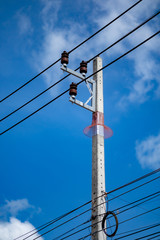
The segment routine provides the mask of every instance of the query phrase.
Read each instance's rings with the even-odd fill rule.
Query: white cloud
[[[160,167],[160,134],[156,136],[151,136],[144,140],[140,142],[141,141],[136,141],[136,152],[137,160],[138,158],[140,165],[141,163],[142,168],[147,168],[156,169]]]
[[[160,51],[159,47],[160,37],[158,36],[149,42],[134,51],[134,53],[128,55],[127,58],[131,60],[133,64],[134,68],[134,74],[137,80],[130,79],[131,84],[129,84],[128,89],[128,94],[124,95],[120,100],[118,104],[123,110],[130,104],[136,103],[140,104],[148,100],[148,96],[152,91],[155,97],[160,97],[159,88],[160,90],[160,69],[158,64],[156,60],[155,54],[160,55]],[[111,44],[115,40],[119,38],[128,32],[141,23],[146,19],[155,13],[155,11],[158,8],[159,0],[155,0],[153,4],[149,1],[145,0],[114,23],[99,37],[101,45],[105,43]],[[94,21],[101,27],[118,15],[134,3],[136,1],[132,1],[124,0],[123,3],[119,0],[108,0],[106,4],[101,0],[94,2],[99,6],[96,10],[99,14],[95,17]],[[149,24],[145,25],[139,30],[122,42],[108,53],[112,55],[120,54],[133,47],[157,31],[155,22],[154,26]],[[159,18],[156,18],[157,23]]]
[[[19,236],[24,234],[35,229],[33,225],[27,221],[23,222],[22,222],[17,219],[13,217],[11,217],[9,222],[0,222],[0,240],[10,240],[19,237]],[[34,236],[34,237],[38,237],[40,235],[36,233]],[[28,240],[29,240],[33,239],[33,235],[32,237],[28,238]],[[38,239],[42,240],[43,238],[41,237]],[[22,240],[24,237],[18,239]],[[30,235],[25,235],[25,237],[29,236]]]
[[[19,32],[19,34],[23,35],[32,33],[33,31],[33,27],[31,23],[31,21],[29,17],[30,16],[28,16],[22,12],[22,10],[18,11],[20,12],[17,12],[16,16]]]
[[[38,71],[50,65],[54,60],[59,58],[63,50],[69,50],[86,38],[83,36],[88,36],[91,34],[86,30],[88,23],[70,22],[68,18],[64,26],[57,24],[59,17],[59,12],[63,6],[61,1],[41,0],[42,6],[43,7],[41,12],[43,35],[43,43],[40,49],[41,50],[34,53],[35,65]],[[138,103],[139,104],[147,101],[149,93],[153,90],[156,97],[160,97],[159,88],[160,90],[160,70],[153,54],[160,54],[159,45],[160,37],[156,37],[133,53],[127,56],[127,57],[133,65],[133,69],[134,77],[136,77],[136,81],[133,81],[134,78],[130,79],[130,83],[128,87],[128,94],[121,97],[118,105],[124,109],[130,104]],[[87,47],[83,46],[77,51],[73,52],[69,59],[72,60],[71,68],[77,67],[76,62],[89,59],[92,56],[102,50],[138,25],[145,19],[153,14],[154,10],[156,10],[159,2],[155,0],[153,5],[149,0],[145,0],[118,20],[87,43]],[[97,1],[93,0],[93,10],[90,17],[96,29],[100,28],[120,14],[135,2],[126,0],[122,1],[118,0],[108,0],[105,5],[103,0]],[[142,41],[153,33],[154,26],[146,25],[139,31],[130,37],[118,44],[109,51],[107,53],[108,56],[118,56]],[[60,69],[60,63],[53,67],[53,71],[48,71],[45,75],[45,81],[48,87],[62,77],[62,72]],[[58,86],[52,91],[49,92],[53,95],[59,91]]]
[[[60,58],[61,54],[64,50],[69,51],[84,39],[84,35],[87,35],[86,26],[78,22],[74,22],[74,24],[68,20],[65,22],[65,26],[60,28],[56,26],[57,21],[58,19],[58,15],[60,7],[64,7],[61,5],[61,1],[52,1],[48,0],[46,1],[42,0],[43,10],[42,8],[41,14],[43,26],[42,25],[43,33],[43,42],[40,51],[34,52],[35,66],[39,72],[41,69],[46,67],[52,63],[59,58]],[[63,76],[64,76],[62,71],[60,68],[60,63],[57,63],[51,70],[47,71],[44,75],[47,86],[49,86],[59,80]],[[83,51],[83,46],[80,51],[76,52],[76,51],[71,54],[70,59],[70,65],[72,69],[77,67],[76,63],[75,65],[76,60],[80,61],[88,59],[91,54],[90,49]],[[55,95],[59,90],[59,86],[57,86],[50,90],[51,95],[55,96]],[[51,24],[49,19],[53,19]]]
[[[45,30],[53,28],[56,23],[58,17],[58,13],[61,5],[61,0],[41,0],[42,5],[43,7],[41,13],[41,14],[43,21],[43,29]]]
[[[7,215],[5,214],[10,214],[12,216],[17,216],[18,213],[25,210],[30,208],[34,208],[34,206],[30,205],[27,199],[21,199],[17,200],[13,200],[9,201],[8,200],[4,201],[7,203],[5,204],[4,205],[0,207],[0,216]]]

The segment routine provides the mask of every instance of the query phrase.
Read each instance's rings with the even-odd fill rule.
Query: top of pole
[[[101,71],[97,73],[98,74],[93,75],[93,78],[97,83],[96,100],[97,98],[95,109],[96,113],[97,111],[103,113],[104,113],[103,98],[103,72]],[[100,57],[96,57],[93,61],[93,72],[95,72],[99,69],[102,68],[102,58]]]

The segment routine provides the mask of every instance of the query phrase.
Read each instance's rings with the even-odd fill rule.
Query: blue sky
[[[1,217],[0,228],[0,234],[4,233],[4,224],[6,224],[6,239],[13,226],[22,225],[20,234],[66,212],[91,199],[91,140],[83,135],[83,129],[91,123],[91,113],[70,103],[68,94],[62,97],[7,133],[1,136],[0,142],[1,148],[0,187],[1,191],[0,200]],[[160,166],[160,129],[159,125],[160,119],[160,35],[156,37],[113,65],[104,70],[104,102],[105,124],[113,129],[114,134],[112,138],[105,140],[106,190],[110,190],[128,182]],[[1,1],[0,17],[0,98],[4,97],[31,78],[60,57],[62,51],[68,51],[133,4],[136,1],[118,0],[113,1],[77,0],[52,0],[13,1],[12,0]],[[89,59],[159,10],[160,0],[149,1],[145,0],[109,27],[79,48],[70,55],[69,67],[73,69],[79,66],[80,61]],[[60,62],[44,74],[17,93],[0,104],[0,116],[3,117],[58,80],[65,75],[60,69]],[[154,33],[159,30],[160,17],[156,18],[120,43],[101,56],[105,65]],[[68,88],[70,83],[78,80],[70,77],[18,112],[0,124],[0,131],[4,130],[23,118]],[[84,84],[79,86],[78,93],[79,98],[83,99],[87,98],[87,92]],[[90,62],[88,74],[92,73],[92,64]],[[15,232],[11,232],[13,239]]]

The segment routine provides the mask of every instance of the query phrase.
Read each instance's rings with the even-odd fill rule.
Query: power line
[[[133,208],[139,205],[144,203],[145,202],[150,200],[158,196],[153,196],[155,195],[160,192],[160,191],[155,193],[154,193],[145,197],[140,199],[128,204],[121,207],[117,209],[113,210],[114,211],[118,210],[130,205],[143,200],[147,198],[152,197],[152,198],[146,200],[131,207],[127,209],[126,209],[119,213],[120,214],[131,209],[132,208]],[[91,224],[93,225],[90,225],[79,230],[71,234],[66,236],[63,238],[60,239],[62,240],[68,238],[80,232],[85,230],[89,227],[91,227],[95,225],[96,224]],[[65,235],[70,232],[76,229],[80,226],[84,225],[84,223],[83,224],[81,224],[73,228],[57,237],[51,240],[54,240]],[[50,230],[41,235],[42,236],[56,229],[54,228]],[[90,222],[92,220],[88,220],[90,221],[84,222],[86,223]],[[34,237],[34,240],[39,238],[40,237],[36,237],[35,239]],[[101,205],[100,203],[99,205],[95,206],[97,207]],[[95,223],[97,224],[100,222]]]
[[[131,233],[127,235],[125,235],[121,237],[114,239],[117,240],[131,236],[145,231],[152,229],[156,227],[160,226],[160,224],[156,224],[156,225],[150,227],[137,231],[133,233]],[[137,238],[137,240],[140,239],[144,238],[143,237],[141,238]],[[159,231],[158,233],[160,233]],[[149,236],[149,235],[148,234],[148,236]]]
[[[138,240],[148,237],[155,235],[160,233],[160,231],[157,231],[157,232],[150,234],[144,236],[139,238],[136,238],[136,240]],[[156,237],[157,237],[157,236],[156,235]]]
[[[135,205],[124,210],[119,213],[120,214],[125,212],[131,209],[140,205],[153,199],[159,196],[160,194],[157,193],[160,193],[160,191],[159,191],[155,193],[147,196],[145,197],[130,203],[114,210],[115,211],[119,210],[127,206],[129,206],[135,203],[143,200],[143,199],[147,199],[145,201],[139,203]],[[152,198],[148,199],[145,198],[148,198],[150,197]],[[156,196],[154,195],[159,194]]]
[[[156,235],[158,236],[152,236],[152,239],[154,239],[160,236],[160,234]],[[146,239],[149,240],[151,240],[151,238]],[[159,238],[158,240],[160,240]]]
[[[58,221],[66,216],[67,216],[72,213],[89,204],[93,201],[91,200],[74,209],[65,214],[61,215],[61,216],[54,219],[38,227],[37,228],[30,231],[14,239],[15,240],[19,239],[19,238],[24,236],[34,231],[37,231],[34,234],[39,232],[40,231],[44,229],[43,227],[45,227],[45,228]],[[134,180],[130,182],[115,189],[114,189],[107,193],[109,196],[109,194],[121,189],[128,186],[133,184],[137,182],[160,172],[160,168],[157,169]],[[150,183],[153,180],[149,181],[146,183]],[[87,211],[91,210],[91,208],[88,210]],[[156,179],[152,179],[154,180]]]
[[[125,53],[108,64],[103,67],[97,71],[93,73],[84,79],[77,83],[77,86],[88,79],[89,78],[96,74],[97,73],[108,67],[122,58],[142,45],[160,33],[160,31],[157,31],[157,32],[148,38],[144,40],[144,41],[137,45],[136,46]],[[48,106],[48,105],[56,100],[68,92],[71,89],[67,89],[67,90],[63,92],[59,95],[41,107],[27,116],[21,120],[4,131],[0,133],[0,135],[2,135],[10,130],[24,121],[35,114],[36,113],[43,109],[44,107]]]
[[[117,188],[108,192],[107,194],[110,194],[116,191],[128,186],[135,183],[148,177],[159,172],[160,170],[160,168],[157,169],[147,174],[143,175],[143,176],[136,179],[132,181]]]
[[[80,224],[73,228],[64,233],[53,239],[51,240],[56,240],[61,237],[74,230],[80,227],[81,226],[82,226],[87,223],[91,221],[92,220],[88,220],[88,221],[83,222],[85,223]],[[90,226],[89,225],[89,227],[90,227]],[[87,226],[87,228],[88,228],[88,227]]]
[[[157,207],[148,211],[147,211],[143,213],[130,218],[119,223],[119,225],[134,219],[138,217],[142,216],[146,214],[156,210],[160,208],[160,206],[158,207]],[[78,240],[82,240],[90,236],[92,236],[92,234],[89,234],[83,237],[78,239]],[[104,230],[100,230],[93,233],[93,234],[97,233],[101,231],[102,231]],[[115,225],[108,227],[110,228],[114,226]],[[114,239],[117,240],[121,238],[116,238],[118,239]]]
[[[36,231],[31,235],[29,237],[28,235],[26,239],[31,236],[32,236],[40,231],[41,231],[47,227],[58,221],[74,212],[82,208],[91,203],[91,201],[89,201],[76,208],[70,211],[65,214],[61,215],[61,216],[54,219],[38,227],[37,228],[30,231],[12,240],[16,240],[28,234],[34,232],[32,231]]]
[[[112,44],[96,55],[87,61],[87,63],[88,63],[98,56],[102,54],[106,51],[108,50],[127,37],[138,29],[158,15],[159,15],[160,11],[158,11],[158,12],[149,18],[132,30],[116,41]],[[69,74],[67,74],[67,75],[43,91],[30,100],[25,103],[18,108],[13,111],[7,115],[0,119],[0,122],[6,119],[24,107],[42,95],[55,86],[61,82],[69,76],[71,75]],[[74,70],[76,71],[81,67],[78,67],[78,68]]]
[[[119,197],[128,193],[141,187],[149,183],[151,183],[151,182],[156,180],[160,178],[160,176],[157,177],[146,182],[140,185],[136,186],[136,187],[129,190],[114,197],[110,199],[109,198],[109,202]]]
[[[160,195],[160,194],[157,193],[160,193],[160,191],[159,191],[157,192],[156,192],[152,194],[146,196],[133,202],[123,206],[112,211],[116,211],[131,205],[135,203],[140,202],[140,203],[137,204],[124,210],[119,213],[120,214],[129,210],[144,203],[153,199],[154,198]],[[92,220],[89,220],[84,223],[77,226],[62,234],[56,238],[52,239],[54,240],[58,238],[59,237],[61,237],[72,231],[85,224],[91,221]],[[89,227],[91,227],[94,225],[90,225],[77,231],[61,239],[62,240],[72,236],[80,232],[85,230]],[[42,236],[56,229],[54,228],[46,232],[41,235]],[[139,201],[145,200],[143,199],[146,199],[146,200],[142,202]],[[97,207],[101,205],[100,203],[99,205],[95,206]],[[150,196],[150,199],[147,199],[145,198],[149,198]],[[36,238],[34,239],[36,239],[40,238],[38,237]],[[88,211],[87,209],[86,213]],[[96,225],[98,223],[97,221]],[[63,226],[65,224],[64,222]],[[156,194],[157,196],[155,196]],[[89,210],[91,210],[90,208]],[[68,224],[68,221],[67,222]]]
[[[130,7],[115,18],[100,29],[89,37],[75,47],[67,53],[71,54],[69,53],[71,53],[85,43],[99,33],[114,22],[122,16],[133,8],[141,2],[143,1],[141,0],[138,1]],[[58,59],[53,63],[39,73],[35,76],[22,85],[18,88],[12,92],[2,99],[1,98],[0,103],[2,102],[14,94],[27,85],[42,74],[57,63],[62,59],[60,58]]]
[[[145,226],[134,229],[123,232],[122,232],[118,234],[115,235],[117,236],[124,235],[125,233],[125,235],[129,233],[135,232],[146,228],[154,226],[158,224],[160,224],[160,222],[152,224],[148,225],[145,225]]]
[[[132,217],[119,223],[120,224],[127,222],[136,218],[144,215],[153,211],[160,209],[160,206],[159,206],[155,208],[147,211],[138,215]]]

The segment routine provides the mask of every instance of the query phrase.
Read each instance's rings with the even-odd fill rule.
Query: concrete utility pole
[[[112,136],[113,133],[112,130],[104,125],[103,95],[103,75],[102,71],[96,72],[102,68],[102,60],[99,56],[93,60],[93,73],[98,72],[93,76],[93,80],[86,78],[87,68],[87,62],[82,61],[80,65],[80,73],[72,70],[67,67],[68,61],[68,57],[67,52],[63,52],[61,60],[62,65],[61,69],[79,78],[84,80],[91,96],[89,98],[85,103],[76,99],[77,91],[77,86],[74,82],[70,86],[70,101],[92,112],[92,125],[84,129],[84,132],[87,136],[92,137],[92,240],[106,240],[106,234],[102,230],[102,221],[103,217],[106,212],[105,195],[106,197],[105,188],[105,175],[104,152],[104,138],[108,138]],[[91,104],[89,105],[89,101]]]
[[[105,196],[105,174],[104,151],[104,121],[103,98],[103,75],[102,70],[95,75],[93,77],[96,83],[96,94],[95,99],[96,97],[95,106],[95,112],[93,113],[92,120],[92,124],[96,124],[94,128],[93,129],[94,132],[92,138],[92,227],[92,239],[95,240],[105,240],[106,236],[102,230],[102,222],[103,216],[106,211]],[[102,68],[102,60],[99,56],[97,58],[93,60],[93,72],[95,72],[100,69]]]

